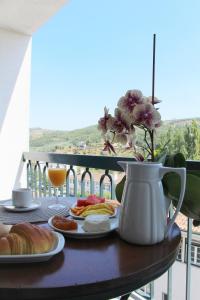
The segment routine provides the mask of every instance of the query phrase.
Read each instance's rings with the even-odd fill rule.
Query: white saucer
[[[12,199],[6,201],[4,201],[4,205],[2,205],[5,209],[10,211],[17,212],[22,212],[31,211],[36,209],[40,207],[41,206],[41,202],[37,201],[38,200],[33,200],[30,205],[31,206],[25,207],[16,207],[12,205]]]

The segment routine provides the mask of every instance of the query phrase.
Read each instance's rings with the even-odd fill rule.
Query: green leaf
[[[174,155],[174,167],[185,167],[186,169],[186,164],[187,166],[186,161],[184,155],[182,153],[178,153]]]
[[[200,177],[200,170],[192,170],[190,171],[191,170],[187,171],[187,174],[190,174],[195,176]]]
[[[116,189],[115,191],[117,200],[120,202],[121,202],[122,196],[123,191],[126,178],[125,174],[124,176],[120,182],[116,185]]]
[[[164,166],[169,167],[186,167],[186,161],[184,155],[181,153],[177,153],[172,155],[168,155],[167,154],[166,159],[164,163]]]
[[[166,153],[161,156],[157,157],[156,156],[156,161],[158,161],[158,162],[163,164],[163,166],[166,160],[167,154]]]
[[[200,177],[197,176],[192,174],[187,174],[186,177],[186,189],[184,198],[183,203],[181,208],[181,212],[188,217],[198,220],[199,219],[200,221]],[[173,200],[173,204],[176,208],[178,201],[178,200],[180,193],[180,177],[175,173],[167,173],[163,178],[162,183],[163,181],[164,192],[166,196]]]

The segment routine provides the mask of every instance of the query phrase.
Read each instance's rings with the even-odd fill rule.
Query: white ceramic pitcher
[[[126,180],[122,196],[122,204],[119,222],[119,231],[121,238],[131,243],[143,245],[149,245],[157,243],[163,240],[168,233],[175,220],[177,215],[180,210],[184,196],[186,179],[186,172],[185,168],[179,168],[163,167],[161,163],[141,162],[133,162],[119,161],[118,164],[123,168],[126,173]],[[174,172],[180,175],[181,183],[181,191],[176,211],[167,225],[167,220],[170,202],[164,195],[161,179],[167,172]]]

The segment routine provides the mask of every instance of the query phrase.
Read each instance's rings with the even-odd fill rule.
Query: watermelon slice
[[[78,207],[83,206],[93,205],[101,203],[104,203],[105,202],[105,198],[102,198],[95,195],[90,195],[85,199],[78,199],[77,201],[77,205]]]
[[[83,206],[86,206],[86,199],[78,199],[77,202],[77,206],[79,207]]]

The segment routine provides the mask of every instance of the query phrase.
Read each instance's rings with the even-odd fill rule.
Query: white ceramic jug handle
[[[181,189],[179,198],[177,207],[172,218],[171,219],[166,228],[165,234],[165,238],[166,237],[177,216],[178,212],[179,213],[183,200],[185,191],[186,181],[186,169],[184,168],[178,168],[162,167],[160,170],[160,174],[161,178],[167,173],[172,172],[176,173],[180,176],[181,180]]]

